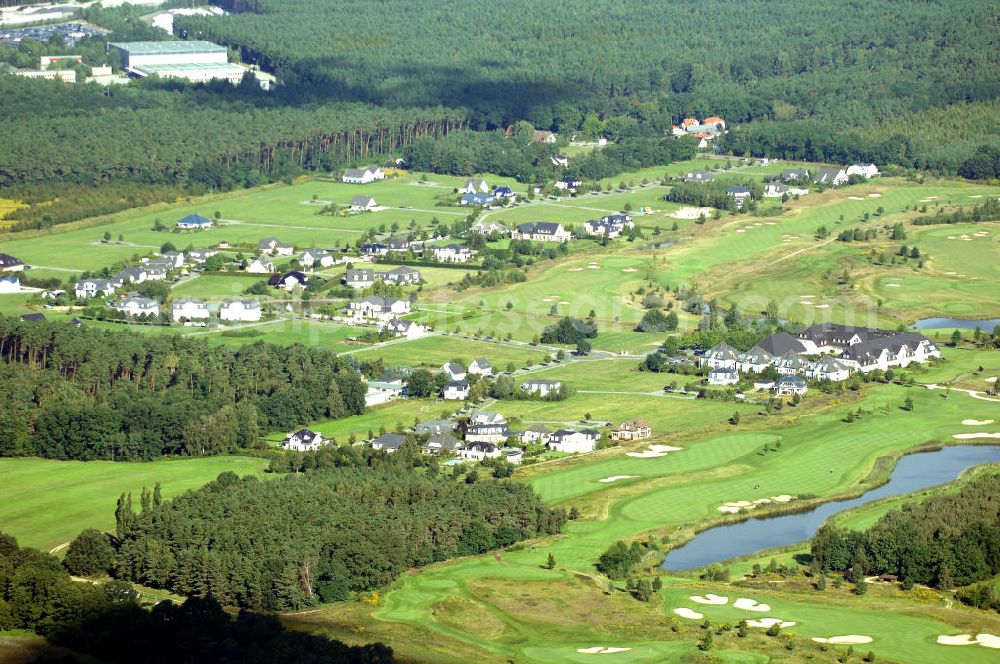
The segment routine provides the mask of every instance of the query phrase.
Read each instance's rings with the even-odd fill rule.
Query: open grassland
[[[368,440],[370,431],[377,436],[383,427],[388,431],[395,431],[398,425],[408,428],[413,426],[416,421],[428,421],[451,415],[463,404],[458,401],[446,401],[439,399],[406,399],[393,401],[383,405],[367,408],[365,413],[358,416],[318,423],[310,428],[321,433],[327,438],[335,437],[340,444],[348,443],[351,435],[355,436],[356,440]]]
[[[466,365],[473,360],[485,357],[497,370],[503,370],[509,362],[518,367],[537,363],[547,358],[549,353],[524,344],[518,345],[480,341],[454,335],[434,335],[410,340],[393,341],[352,353],[353,357],[359,360],[372,360],[380,357],[386,366],[420,366],[435,369],[452,360],[459,360]]]
[[[220,472],[231,471],[241,475],[261,473],[267,462],[258,458],[235,456],[220,456],[137,463],[52,461],[34,458],[0,458],[0,522],[2,530],[17,537],[21,545],[36,547],[47,551],[70,540],[87,527],[113,531],[115,503],[121,492],[132,492],[136,501],[144,485],[151,489],[159,481],[165,499],[196,488],[214,479]]]

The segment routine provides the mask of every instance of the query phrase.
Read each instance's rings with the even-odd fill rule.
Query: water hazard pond
[[[791,545],[809,539],[830,516],[883,498],[911,493],[955,480],[965,470],[976,465],[1000,461],[1000,446],[959,445],[930,452],[916,453],[902,457],[897,464],[889,482],[854,499],[827,502],[810,511],[781,516],[752,518],[743,522],[718,526],[701,532],[684,545],[669,552],[662,565],[665,570],[684,570],[698,568],[772,547]]]

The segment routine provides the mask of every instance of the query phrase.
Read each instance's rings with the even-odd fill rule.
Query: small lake
[[[919,330],[941,328],[975,329],[977,327],[984,331],[991,332],[996,326],[1000,326],[1000,318],[981,320],[962,319],[938,317],[917,320],[914,324],[913,327]]]
[[[1000,461],[1000,446],[959,445],[947,447],[937,451],[906,455],[899,460],[889,482],[854,499],[823,503],[811,511],[780,516],[752,518],[740,523],[717,526],[701,532],[686,544],[669,552],[661,567],[667,570],[684,570],[704,567],[714,562],[719,562],[769,548],[794,544],[810,539],[830,516],[883,498],[910,493],[949,482],[955,479],[965,470],[973,466]]]

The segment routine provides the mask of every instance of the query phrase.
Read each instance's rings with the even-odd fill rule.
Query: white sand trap
[[[709,207],[701,207],[697,208],[693,207],[685,207],[674,212],[671,216],[680,219],[697,219],[702,215],[708,217],[713,214],[713,209]]]
[[[622,269],[622,272],[627,273],[633,273],[637,271],[637,269],[633,268],[626,268]]]
[[[776,222],[765,222],[767,226],[768,225],[776,225]]]
[[[617,476],[612,476],[598,480],[601,483],[609,483],[624,479],[628,479],[632,478],[639,477],[634,475],[615,475]]]
[[[743,233],[747,231],[744,229],[738,229],[734,232],[739,233]]]
[[[576,649],[578,653],[587,654],[610,654],[632,650],[628,647],[612,647],[597,646],[593,647]]]
[[[968,634],[961,634],[959,635],[939,635],[936,640],[938,644],[944,645],[959,646],[973,645],[979,642],[974,639]]]
[[[950,275],[953,276],[957,274],[957,272],[951,271],[947,272],[945,272],[946,275]]]
[[[939,198],[939,196],[929,196],[928,195],[927,200],[938,200]]]
[[[571,304],[567,301],[562,300],[564,301],[558,301],[560,302],[558,304],[562,305],[566,305]]]
[[[815,295],[801,295],[800,294],[799,299],[812,299],[816,297]]]
[[[963,425],[970,426],[981,426],[988,425],[994,423],[994,420],[990,419],[990,420],[964,419],[962,422]]]
[[[997,378],[998,377],[994,376],[993,377],[989,377],[984,380],[988,383],[995,383],[997,382]]]
[[[835,636],[826,638],[822,637],[814,637],[812,640],[819,643],[823,643],[839,645],[850,645],[867,644],[873,641],[872,637],[861,635],[845,635],[841,636]]]
[[[814,306],[814,303],[810,301],[800,301],[799,304],[805,306]]]
[[[721,596],[713,594],[707,594],[703,597],[698,595],[692,596],[689,598],[696,603],[710,605],[724,605],[728,603],[728,597]]]
[[[733,604],[735,608],[758,612],[769,612],[771,609],[770,605],[759,603],[755,600],[747,598],[738,598]]]
[[[745,508],[746,507],[752,507],[753,503],[750,501],[731,501],[732,502],[723,503],[728,506]]]
[[[967,439],[974,439],[985,438],[990,439],[995,438],[1000,439],[1000,433],[970,433],[966,434],[957,434],[953,435],[953,438],[962,440]]]
[[[971,241],[974,239],[970,237],[962,237],[961,239],[964,241]]]
[[[704,615],[693,610],[685,607],[674,609],[674,613],[684,618],[696,620],[702,619]]]
[[[630,452],[626,453],[627,456],[635,458],[655,458],[665,456],[670,452],[682,451],[682,448],[665,445],[649,445],[647,450],[642,452]]]
[[[798,623],[790,621],[784,621],[779,618],[764,618],[756,621],[755,619],[747,620],[747,625],[751,627],[768,628],[776,624],[783,628],[795,626]]]
[[[830,308],[830,305],[828,304],[819,304],[821,305],[816,305],[815,304],[816,308],[823,309]]]
[[[771,497],[772,500],[778,502],[788,502],[793,500],[794,496],[786,494],[780,495]]]
[[[848,198],[851,200],[860,201],[864,200],[864,197],[854,196],[849,196]]]
[[[983,231],[978,232],[974,233],[974,236],[981,237],[988,237],[990,233]]]
[[[977,634],[977,641],[979,645],[994,649],[1000,649],[1000,637],[986,633]]]
[[[902,286],[899,284],[886,284],[887,287],[896,288],[898,288]]]
[[[742,508],[734,506],[722,505],[717,508],[717,510],[724,513],[729,513],[734,514],[740,512]]]
[[[869,193],[868,196],[870,198],[877,198],[882,196],[882,194],[880,193]]]
[[[570,268],[566,271],[573,272],[578,272],[583,271],[584,268],[578,267],[574,268]]]
[[[756,504],[767,504],[771,502],[772,502],[770,498],[762,498],[752,501]]]
[[[596,265],[589,265],[588,264],[587,269],[600,269],[600,267]]]
[[[981,195],[969,195],[969,198],[973,198],[975,199],[984,197]]]
[[[953,236],[948,236],[947,239],[952,240],[958,239],[956,238],[958,237],[951,235]]]

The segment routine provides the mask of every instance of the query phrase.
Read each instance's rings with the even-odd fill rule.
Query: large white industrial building
[[[217,64],[228,64],[228,48],[206,41],[169,41],[109,42],[107,49],[119,51],[122,69],[134,69],[146,65],[158,65]]]

